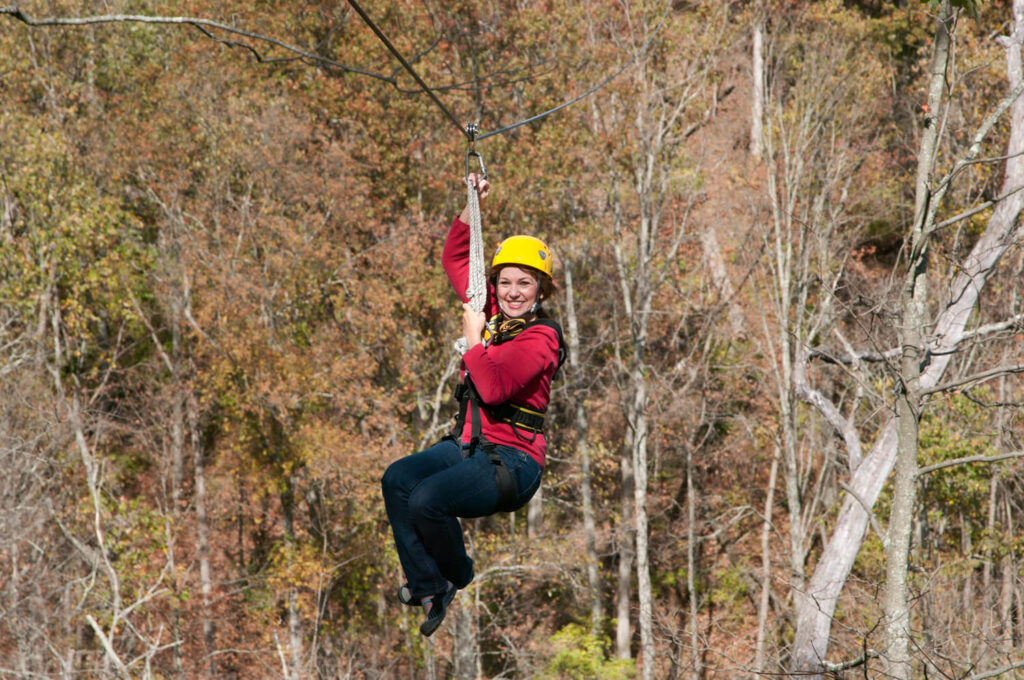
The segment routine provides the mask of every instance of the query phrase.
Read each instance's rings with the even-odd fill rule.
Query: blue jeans
[[[477,447],[473,456],[467,457],[467,446],[446,438],[431,447],[396,461],[389,466],[381,481],[383,495],[399,558],[413,596],[421,598],[445,591],[449,581],[461,590],[473,580],[473,560],[467,555],[459,518],[476,518],[494,514],[499,500],[493,465],[484,450]],[[539,488],[542,472],[540,465],[529,455],[512,447],[494,446],[516,481],[518,490],[516,509],[525,505]]]

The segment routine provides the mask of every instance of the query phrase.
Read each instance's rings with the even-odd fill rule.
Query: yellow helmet
[[[491,270],[493,274],[499,266],[508,265],[526,266],[537,270],[552,278],[552,258],[549,250],[543,241],[532,236],[516,235],[505,239],[498,247],[492,260]]]

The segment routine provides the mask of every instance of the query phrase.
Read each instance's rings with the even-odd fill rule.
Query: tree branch
[[[388,83],[403,94],[424,94],[423,89],[403,87],[398,79],[401,67],[395,69],[390,76],[347,65],[267,35],[242,29],[216,21],[194,17],[175,17],[132,15],[101,15],[86,17],[55,17],[35,18],[28,15],[17,6],[0,7],[0,15],[5,14],[31,27],[67,26],[72,27],[112,23],[136,23],[191,26],[213,41],[230,48],[238,47],[250,53],[258,63],[266,64],[297,61],[318,65],[326,68],[365,76]],[[540,71],[548,62],[542,61],[524,67],[505,68],[456,83],[431,87],[431,91],[482,90],[531,81],[555,70]],[[252,45],[242,41],[225,39],[214,34],[213,30],[221,31],[252,40],[267,43],[297,55],[293,57],[267,57]],[[418,52],[410,61],[414,62],[431,50],[442,40],[439,36],[430,46]],[[495,81],[500,76],[506,76]]]
[[[894,348],[881,352],[860,352],[843,354],[822,348],[815,348],[808,351],[808,358],[821,360],[827,363],[839,365],[852,365],[858,361],[875,362],[884,362],[901,356],[902,352],[900,348]],[[984,325],[969,331],[964,332],[960,342],[976,337],[983,336],[1015,328],[1024,325],[1024,312],[1005,320]],[[956,350],[945,350],[944,353],[952,353]]]
[[[955,178],[967,167],[975,161],[981,150],[982,143],[994,126],[1002,116],[1024,92],[1024,80],[1022,80],[1001,100],[985,119],[976,131],[967,153],[944,178],[940,180],[932,194],[934,199],[929,212],[929,220],[933,219],[934,214],[940,204],[943,197]],[[924,227],[929,234],[937,230],[937,225],[933,223]],[[1007,191],[1005,195],[1012,195],[1015,191]],[[1009,158],[1017,154],[1009,154]]]
[[[954,466],[975,463],[992,463],[1004,460],[1024,457],[1024,451],[1008,453],[991,456],[981,455],[969,456],[941,462],[919,468],[916,473],[919,477],[937,470]]]
[[[877,352],[859,352],[853,355],[843,355],[824,349],[813,349],[808,352],[808,358],[821,360],[827,363],[842,365],[852,365],[860,361],[875,363],[880,362],[886,362],[892,359],[898,358],[902,353],[901,348],[894,348],[881,353]]]
[[[887,548],[889,544],[889,538],[888,534],[878,523],[877,519],[872,510],[872,507],[861,497],[853,487],[844,482],[840,482],[840,487],[859,503],[868,515],[869,522],[882,542],[884,548]]]
[[[990,379],[1010,374],[1020,373],[1024,372],[1024,365],[999,367],[954,380],[939,384],[921,391],[921,395],[928,395],[940,392],[953,390],[968,384],[983,382]]]
[[[705,113],[702,119],[692,125],[681,134],[684,139],[688,138],[696,132],[707,125],[717,112],[717,105],[732,93],[735,87],[734,85],[727,85],[722,92],[719,93],[716,86],[712,100],[712,105]]]
[[[845,418],[834,404],[818,391],[811,388],[806,377],[806,367],[808,354],[801,353],[794,363],[793,380],[796,393],[801,400],[815,407],[843,439],[847,450],[849,468],[852,474],[858,468],[863,458],[863,454],[859,435],[851,422]]]
[[[865,664],[869,659],[880,658],[879,652],[869,649],[858,658],[844,662],[834,663],[823,662],[823,666],[825,671],[833,673],[851,669]]]
[[[990,678],[994,678],[999,677],[1012,670],[1024,667],[1024,660],[1020,660],[998,669],[983,672],[963,679],[966,680],[986,680]]]
[[[994,199],[986,201],[981,204],[934,225],[934,229],[938,230],[954,224],[990,208],[999,202],[1020,191],[1024,190],[1024,186],[1020,186],[1003,193]]]
[[[99,639],[108,657],[123,677],[127,679],[131,679],[131,674],[128,669],[113,648],[112,642],[91,614],[86,614],[85,618]]]
[[[282,61],[304,60],[330,68],[366,76],[386,82],[397,87],[397,82],[395,78],[347,65],[284,42],[276,38],[207,19],[192,17],[172,17],[116,14],[84,17],[55,17],[33,18],[15,6],[0,7],[0,14],[5,14],[32,27],[67,26],[73,27],[98,24],[117,23],[135,23],[185,25],[192,26],[214,41],[229,47],[239,47],[251,53],[259,63],[270,63]],[[211,29],[250,39],[267,43],[297,55],[296,57],[285,59],[264,57],[259,50],[247,43],[221,38],[214,34]]]

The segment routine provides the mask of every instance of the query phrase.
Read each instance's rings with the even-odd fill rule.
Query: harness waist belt
[[[511,402],[507,402],[496,406],[485,406],[494,419],[510,424],[515,427],[534,433],[542,433],[545,417],[544,413]],[[460,383],[456,388],[453,396],[456,401],[461,402],[469,396],[469,389],[465,383]]]
[[[508,402],[490,410],[500,420],[513,426],[535,433],[542,432],[545,418],[545,414],[510,402]]]

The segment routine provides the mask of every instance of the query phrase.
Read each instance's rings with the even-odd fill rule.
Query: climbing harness
[[[515,511],[518,494],[518,487],[513,476],[504,464],[493,443],[484,438],[481,431],[481,411],[486,409],[492,420],[504,422],[512,426],[514,432],[526,442],[532,442],[543,429],[545,413],[511,402],[494,405],[485,404],[474,386],[470,375],[466,373],[464,382],[458,385],[453,396],[460,406],[454,424],[448,438],[460,443],[468,412],[472,414],[471,436],[466,457],[474,456],[478,450],[484,450],[495,469],[495,477],[498,489],[497,512]],[[560,325],[552,319],[540,318],[527,322],[521,319],[510,319],[500,323],[500,314],[492,318],[489,323],[491,344],[499,344],[512,340],[525,330],[536,325],[544,325],[556,331],[559,341],[559,357],[554,380],[566,358],[565,344]]]

